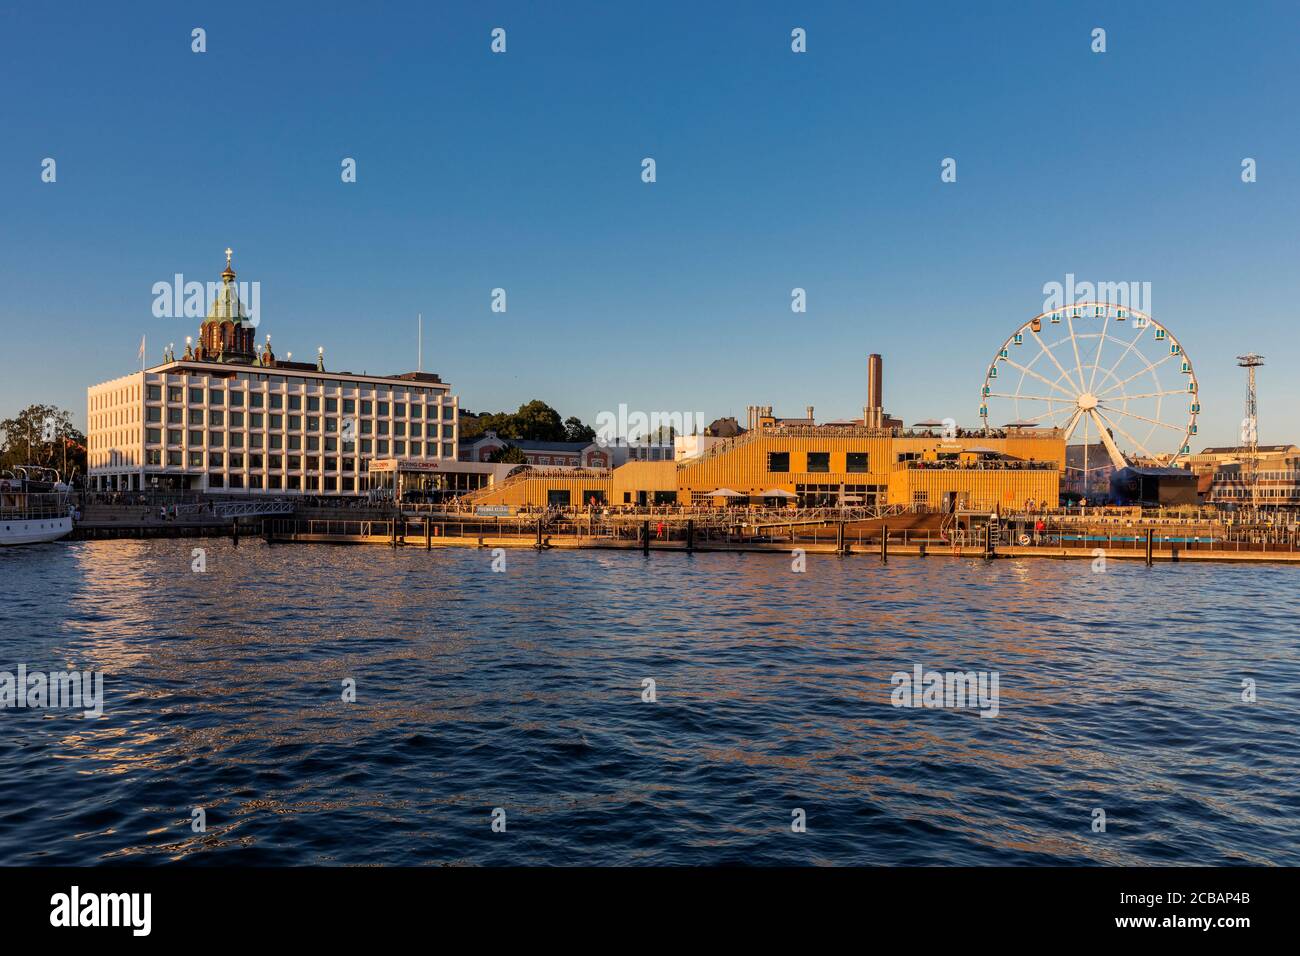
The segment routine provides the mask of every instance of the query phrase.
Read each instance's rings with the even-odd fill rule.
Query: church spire
[[[229,283],[235,279],[236,275],[232,267],[231,262],[233,251],[229,246],[225,251],[226,259],[226,268],[221,275],[224,282]]]

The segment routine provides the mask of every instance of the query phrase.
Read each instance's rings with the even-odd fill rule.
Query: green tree
[[[498,463],[513,463],[526,464],[527,460],[526,456],[522,450],[516,446],[508,444],[503,447],[493,451],[490,456],[490,461]]]
[[[565,441],[574,442],[590,442],[595,440],[596,434],[594,429],[586,425],[575,415],[564,421],[565,431]]]
[[[70,413],[51,405],[36,404],[23,409],[17,416],[0,422],[0,470],[26,464],[58,469],[64,481],[86,473],[86,437],[73,426]]]
[[[510,437],[538,441],[564,441],[566,432],[563,421],[557,411],[546,403],[539,400],[534,400],[519,407],[514,417],[516,434]]]

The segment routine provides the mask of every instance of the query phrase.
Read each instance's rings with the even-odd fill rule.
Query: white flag
[[[145,352],[146,346],[145,337],[143,334],[138,352],[138,357],[143,360],[145,356]]]

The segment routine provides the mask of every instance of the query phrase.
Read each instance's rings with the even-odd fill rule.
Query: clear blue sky
[[[814,404],[821,419],[861,414],[867,352],[886,356],[886,406],[909,421],[932,416],[974,424],[982,372],[997,344],[1041,307],[1043,284],[1073,272],[1081,279],[1152,281],[1155,316],[1175,330],[1196,362],[1204,408],[1200,444],[1235,442],[1245,393],[1237,353],[1262,352],[1260,442],[1300,441],[1297,232],[1300,221],[1300,5],[1293,3],[559,3],[282,4],[221,2],[7,6],[0,14],[0,277],[0,416],[36,401],[69,407],[84,426],[85,386],[137,369],[137,343],[147,333],[150,365],[197,323],[152,317],[152,283],[172,278],[215,279],[230,244],[241,280],[261,281],[262,330],[300,358],[324,345],[329,367],[388,374],[415,367],[415,313],[425,314],[425,358],[475,411],[509,409],[536,396],[591,423],[601,409],[702,411],[710,418],[766,403],[791,416]],[[939,183],[940,160],[958,159],[958,183]],[[809,53],[790,53],[790,30],[807,28]],[[508,53],[491,55],[489,31],[507,29]],[[793,286],[808,289],[808,313],[789,311]],[[507,289],[508,313],[490,312],[490,289]],[[358,160],[358,183],[340,182],[342,157]],[[1242,157],[1258,160],[1258,183],[1241,183]],[[190,52],[193,27],[207,29],[208,53]],[[640,161],[655,157],[659,181],[642,184]],[[40,182],[42,158],[57,159],[57,183]],[[1092,54],[1090,31],[1106,28],[1108,52]]]

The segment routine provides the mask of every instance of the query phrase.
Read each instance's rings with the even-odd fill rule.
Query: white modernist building
[[[369,463],[376,459],[451,464],[457,459],[458,400],[436,374],[413,372],[391,377],[325,371],[323,353],[314,365],[277,360],[270,348],[252,345],[252,326],[233,291],[234,273],[227,261],[222,294],[201,327],[198,347],[189,344],[182,359],[168,353],[163,364],[88,388],[88,470],[92,488],[99,490],[175,489],[233,493],[356,495],[370,490]]]

